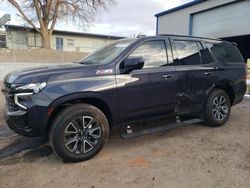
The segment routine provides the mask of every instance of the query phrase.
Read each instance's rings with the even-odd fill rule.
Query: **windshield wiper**
[[[97,64],[91,61],[79,61],[81,62],[76,62],[76,63],[90,65],[95,64]]]

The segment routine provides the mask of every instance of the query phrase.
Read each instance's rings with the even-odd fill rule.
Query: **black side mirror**
[[[144,61],[142,57],[130,57],[123,61],[122,65],[121,63],[121,68],[120,68],[122,73],[125,74],[126,74],[132,71],[132,70],[139,69],[143,68],[144,64]]]

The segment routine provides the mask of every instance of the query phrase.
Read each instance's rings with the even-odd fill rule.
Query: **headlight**
[[[39,92],[46,87],[47,83],[46,85],[46,82],[42,82],[44,83],[32,83],[22,86],[16,88],[17,91],[22,91],[37,93]]]
[[[16,105],[24,109],[26,109],[28,108],[19,101],[24,97],[35,94],[39,93],[41,90],[45,88],[47,84],[45,83],[47,82],[42,82],[44,83],[32,83],[22,86],[16,88],[16,91],[18,91],[18,93],[15,93],[14,96],[14,101]]]

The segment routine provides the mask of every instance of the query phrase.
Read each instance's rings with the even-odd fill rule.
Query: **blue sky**
[[[180,5],[189,2],[193,0],[125,0],[116,0],[116,3],[106,11],[100,11],[96,17],[95,22],[85,28],[81,28],[72,23],[66,23],[62,21],[57,21],[56,29],[73,31],[94,33],[111,35],[128,36],[132,36],[141,33],[148,35],[155,35],[156,23],[156,19],[154,16],[155,14],[160,12]],[[5,2],[1,2],[0,11],[0,16],[6,13],[11,13],[11,20],[8,24],[22,25],[26,24],[16,15],[17,11],[4,1]]]

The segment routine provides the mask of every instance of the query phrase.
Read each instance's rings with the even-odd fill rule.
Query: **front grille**
[[[15,104],[14,99],[14,94],[12,93],[8,93],[10,94],[5,95],[6,101],[7,106],[9,111],[11,112],[16,111],[18,111],[18,106]]]
[[[5,96],[6,102],[7,107],[10,112],[18,111],[18,106],[15,104],[14,99],[14,92],[11,91],[11,84],[7,83],[4,83],[4,86],[2,90]]]

